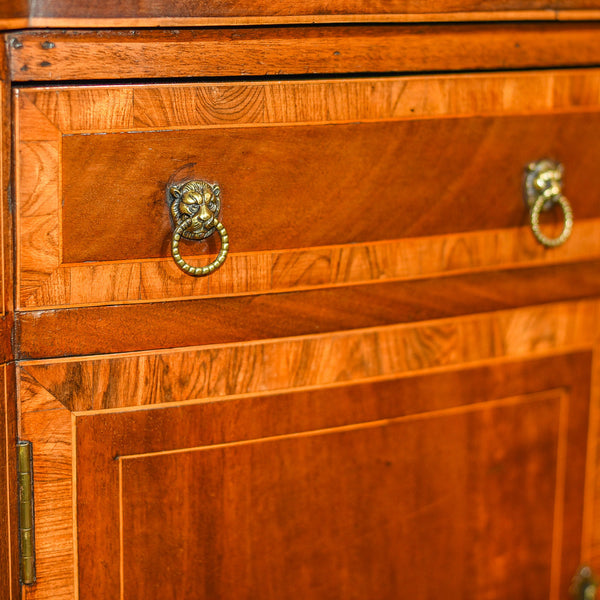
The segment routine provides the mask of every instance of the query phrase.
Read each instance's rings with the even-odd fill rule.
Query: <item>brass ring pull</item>
[[[525,181],[525,198],[530,211],[530,223],[533,234],[539,243],[548,248],[553,248],[564,244],[571,235],[573,227],[573,214],[570,204],[562,192],[562,184],[563,166],[559,163],[545,159],[528,164]],[[551,238],[542,233],[539,222],[540,212],[551,210],[555,205],[559,206],[563,213],[563,228],[558,237]]]
[[[179,252],[179,242],[184,231],[192,225],[192,219],[191,217],[184,220],[175,230],[172,238],[171,249],[172,255],[175,262],[183,271],[190,275],[197,277],[207,276],[222,266],[227,256],[229,246],[228,235],[224,226],[214,217],[215,227],[221,238],[221,248],[216,258],[209,265],[202,267],[193,267],[182,258]]]
[[[198,277],[207,276],[222,266],[227,256],[229,248],[229,240],[227,232],[223,224],[217,219],[220,209],[220,189],[218,185],[199,180],[194,180],[171,186],[166,193],[175,229],[173,233],[171,244],[171,251],[174,261],[180,269],[191,276]],[[216,232],[221,236],[221,248],[216,258],[208,265],[201,267],[194,267],[183,259],[179,251],[179,243],[181,238],[192,240],[204,240]]]
[[[563,228],[559,236],[555,238],[551,238],[542,233],[539,224],[540,213],[543,209],[546,200],[543,196],[539,196],[530,212],[530,222],[533,233],[537,240],[543,245],[550,248],[559,246],[565,243],[572,233],[573,223],[573,217],[572,210],[569,203],[565,197],[561,195],[554,199],[553,204],[558,204],[562,210],[563,214]]]

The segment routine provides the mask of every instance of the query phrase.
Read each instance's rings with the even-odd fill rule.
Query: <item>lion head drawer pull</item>
[[[220,210],[220,189],[217,183],[211,184],[200,179],[170,186],[167,193],[174,229],[171,244],[171,252],[176,265],[187,274],[197,277],[207,276],[222,266],[227,256],[229,245],[228,235],[224,226],[217,218]],[[221,248],[216,258],[208,265],[201,267],[195,267],[186,262],[182,257],[179,251],[179,243],[181,238],[192,240],[203,240],[209,238],[216,230],[219,234],[221,239]]]
[[[552,160],[544,159],[529,164],[526,171],[525,182],[525,199],[530,211],[530,225],[533,233],[538,242],[545,246],[550,248],[559,246],[565,243],[571,234],[573,226],[573,214],[570,204],[562,193],[562,187],[563,165]],[[559,206],[563,214],[563,229],[558,237],[551,238],[542,233],[539,222],[540,212],[551,210],[555,205]]]

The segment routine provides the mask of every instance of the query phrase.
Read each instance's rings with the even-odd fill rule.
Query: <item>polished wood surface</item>
[[[590,400],[590,426],[588,432],[588,452],[586,480],[586,507],[584,511],[584,533],[581,556],[583,562],[587,562],[596,571],[600,569],[600,445],[599,441],[600,435],[600,379],[598,375],[600,371],[600,356],[595,352],[592,365],[592,386]]]
[[[10,600],[17,600],[19,592],[18,580],[19,574],[17,523],[18,519],[15,499],[17,494],[16,485],[16,454],[13,441],[17,438],[17,424],[16,405],[13,392],[15,384],[15,369],[13,364],[2,364],[0,368],[0,594],[3,599]]]
[[[307,22],[312,23],[362,21],[453,21],[516,20],[533,19],[538,20],[567,18],[571,12],[584,13],[580,18],[592,18],[598,2],[588,0],[558,0],[551,2],[540,0],[487,0],[483,2],[472,0],[440,0],[425,6],[417,0],[407,2],[402,0],[369,2],[367,6],[361,0],[326,2],[322,0],[285,0],[274,7],[260,0],[246,0],[234,3],[223,0],[216,0],[199,5],[185,0],[148,0],[119,2],[112,0],[99,4],[78,0],[30,0],[28,24],[40,27],[73,27],[159,26],[168,23],[173,26],[192,25],[223,25],[257,23],[262,24]],[[6,16],[11,17],[22,12],[21,8],[10,8]]]
[[[74,520],[74,505],[68,504],[67,479],[56,488],[63,477],[76,477],[80,483],[88,475],[87,482],[95,491],[91,502],[82,501],[80,492],[77,512],[80,525],[79,560],[89,557],[87,569],[98,569],[98,560],[89,565],[92,556],[98,557],[98,546],[106,542],[107,531],[114,528],[120,519],[98,505],[97,498],[106,496],[103,469],[116,467],[115,457],[127,454],[122,444],[126,439],[132,454],[169,450],[182,446],[162,446],[165,442],[164,432],[170,429],[177,433],[175,445],[185,440],[188,448],[207,444],[196,436],[210,435],[210,444],[227,442],[215,436],[227,435],[228,428],[247,423],[250,439],[264,434],[259,433],[263,426],[277,428],[271,435],[283,435],[294,430],[319,429],[369,420],[394,418],[388,413],[368,417],[365,393],[374,389],[375,397],[384,399],[388,410],[398,411],[398,398],[403,398],[403,415],[471,403],[492,390],[501,398],[559,388],[575,393],[581,399],[569,411],[569,421],[585,418],[588,397],[589,363],[586,353],[575,353],[564,359],[568,348],[592,348],[595,343],[592,333],[597,332],[598,305],[592,315],[584,305],[567,320],[562,318],[560,305],[532,310],[509,311],[506,318],[496,318],[485,331],[473,326],[454,335],[451,330],[452,321],[441,321],[439,331],[449,360],[433,359],[434,365],[447,364],[447,372],[426,368],[427,361],[437,353],[432,348],[433,330],[421,330],[419,345],[406,346],[410,353],[410,377],[396,380],[392,377],[364,382],[360,375],[349,388],[338,377],[334,386],[318,391],[295,392],[291,397],[300,398],[305,421],[294,422],[294,403],[276,393],[250,399],[244,394],[224,402],[188,401],[199,393],[188,385],[168,390],[170,397],[162,397],[174,407],[169,411],[95,411],[90,404],[70,407],[79,410],[76,429],[67,429],[68,413],[61,406],[67,403],[65,383],[57,383],[54,369],[35,368],[39,361],[20,369],[19,385],[22,410],[22,436],[36,440],[37,454],[36,485],[51,501],[35,507],[45,534],[55,542],[40,548],[42,564],[55,565],[40,575],[38,586],[26,589],[27,598],[53,598],[57,590],[68,589],[76,574],[75,556],[67,533]],[[110,392],[118,396],[129,392],[122,385],[135,379],[141,397],[153,396],[165,386],[158,373],[169,369],[172,382],[181,377],[172,369],[176,364],[163,355],[160,368],[144,375],[125,369],[113,371],[114,386]],[[581,509],[572,507],[565,513],[570,521],[564,529],[570,541],[563,546],[567,560],[554,559],[554,564],[564,565],[563,584],[571,576],[572,558],[578,556]],[[91,398],[90,390],[97,390],[108,399],[99,374],[82,370],[83,362],[69,361],[74,365],[69,382],[89,382],[90,388],[81,391],[83,397]],[[371,359],[359,349],[357,342],[341,339],[340,346],[352,349],[356,365],[369,363],[374,356],[393,357],[398,351],[387,344],[383,353],[371,344],[368,351]],[[78,446],[76,471],[65,461],[58,474],[55,451],[70,452],[72,434],[84,445],[94,443],[86,450]],[[456,340],[468,340],[471,355],[454,363]],[[486,348],[491,342],[499,351],[489,366],[478,367],[486,357]],[[108,586],[116,585],[115,575],[104,573],[91,579]],[[570,486],[565,506],[584,489],[581,481]],[[579,447],[585,448],[585,424],[575,435]],[[87,525],[82,513],[95,522],[106,523],[102,529]],[[487,379],[473,379],[466,374],[485,370]],[[579,470],[583,456],[570,465],[569,475]],[[264,353],[261,358],[274,369],[280,368]],[[238,406],[245,405],[250,418],[245,422]],[[340,358],[329,351],[326,360],[335,364]],[[346,409],[331,397],[348,399]],[[86,422],[94,429],[100,424],[97,436],[85,428]],[[319,352],[312,352],[310,361],[320,362]],[[408,344],[409,335],[399,338],[399,343]],[[289,364],[289,377],[299,370]],[[297,379],[290,379],[286,387],[298,385]],[[197,373],[203,373],[201,362],[196,362]],[[398,385],[410,387],[403,393],[398,392]],[[503,434],[504,441],[510,444],[511,435]],[[589,495],[587,505],[589,511],[594,495]],[[203,411],[201,418],[188,411]],[[134,425],[143,422],[139,435]],[[533,422],[541,422],[535,409]],[[213,389],[210,393],[216,399],[220,392]],[[368,344],[369,334],[360,335]],[[534,503],[539,511],[539,494]],[[235,418],[224,417],[229,410]],[[181,421],[172,417],[181,413]],[[556,570],[552,580],[559,580]]]
[[[18,102],[17,223],[19,307],[26,309],[244,294],[423,276],[469,269],[595,257],[597,193],[590,181],[600,148],[592,131],[600,84],[597,70],[565,72],[344,81],[87,88],[18,91]],[[231,253],[223,268],[204,280],[184,276],[168,256],[171,224],[164,196],[169,181],[194,176],[218,180],[223,190],[223,219],[230,233]],[[570,243],[550,254],[539,246],[527,230],[528,213],[522,201],[522,169],[532,159],[546,155],[559,157],[566,164],[569,195],[574,203],[578,223]],[[216,252],[216,245],[197,244],[201,252]],[[202,166],[190,152],[190,148],[201,148]],[[104,204],[128,207],[105,213]],[[389,145],[384,153],[375,141],[382,139]],[[365,207],[364,201],[375,194],[378,200]],[[401,211],[395,206],[410,191]],[[309,227],[297,227],[300,219],[311,223]],[[347,121],[373,121],[354,126]]]
[[[103,263],[62,266],[51,273],[47,282],[42,280],[42,287],[35,289],[35,296],[25,296],[24,311],[60,307],[134,303],[191,298],[236,296],[337,287],[386,280],[395,281],[519,266],[524,267],[598,258],[600,254],[599,219],[579,222],[569,244],[557,251],[549,252],[535,241],[528,226],[506,230],[403,239],[396,241],[255,254],[230,255],[224,266],[207,281],[183,277],[171,259],[118,264]],[[40,270],[36,265],[35,283],[40,283]],[[22,284],[21,289],[26,292],[31,291]]]
[[[565,348],[590,348],[596,343],[600,311],[598,300],[583,300],[578,302],[553,304],[447,319],[325,334],[168,350],[66,359],[51,359],[21,362],[23,372],[40,383],[66,407],[73,411],[119,409],[212,398],[226,398],[242,395],[340,385],[344,382],[383,379],[423,371],[455,368],[464,364],[508,358],[524,358],[556,353]]]
[[[496,25],[379,26],[211,29],[201,30],[58,31],[54,30],[9,33],[7,37],[12,79],[17,81],[106,79],[156,77],[171,78],[175,70],[178,77],[279,76],[284,73],[297,75],[347,73],[442,71],[596,65],[600,42],[597,23],[556,23],[541,26],[521,23]],[[136,59],[142,53],[144,61]]]
[[[12,336],[14,323],[13,306],[13,271],[12,216],[9,206],[9,199],[12,164],[11,148],[12,144],[11,109],[11,87],[8,79],[5,49],[0,48],[0,114],[2,118],[0,129],[0,598],[8,600],[15,600],[19,599],[18,516],[16,501],[16,453],[14,444],[17,437],[17,405],[15,401],[15,366],[13,362]],[[6,2],[0,2],[0,20],[8,9],[18,11],[20,3],[16,2],[9,7]]]
[[[155,27],[174,26],[271,24],[372,22],[428,22],[503,21],[580,19],[585,20],[598,18],[598,0],[512,0],[508,1],[490,0],[479,2],[472,0],[441,0],[425,5],[417,0],[406,1],[398,0],[391,2],[380,0],[366,4],[357,0],[336,0],[332,3],[321,0],[286,0],[273,6],[260,0],[245,0],[233,3],[226,0],[216,0],[199,4],[183,0],[129,0],[121,2],[110,0],[100,4],[79,0],[4,0],[0,6],[0,25],[6,29],[28,27]]]
[[[29,15],[29,0],[0,0],[0,21],[7,20],[13,20],[19,21],[22,19],[26,19]]]
[[[545,475],[556,470],[557,454],[541,450],[556,445],[559,438],[561,393],[517,397],[517,408],[507,402],[459,415],[437,415],[425,420],[403,420],[287,436],[230,445],[212,450],[209,446],[189,451],[123,459],[122,482],[123,556],[136,555],[135,565],[124,574],[124,598],[160,599],[194,595],[198,598],[249,599],[258,597],[276,600],[294,593],[306,598],[396,598],[400,595],[426,599],[443,588],[445,598],[480,598],[484,589],[490,598],[546,598],[551,590],[553,504],[538,505],[538,497],[553,498],[557,481]],[[492,573],[482,565],[493,563],[500,555],[513,577]],[[507,540],[523,536],[519,551],[505,554]],[[195,502],[183,502],[179,511],[171,511],[173,497],[185,498],[194,495]],[[469,455],[460,444],[467,434],[475,451]],[[496,516],[491,523],[472,508],[476,506]],[[518,423],[520,429],[507,440],[504,432]],[[529,588],[538,579],[545,582],[532,595]],[[487,478],[483,475],[501,468],[502,474]],[[524,556],[535,556],[533,569]],[[419,460],[412,458],[419,447]]]
[[[555,7],[559,9],[577,9],[581,10],[586,9],[596,9],[600,8],[597,0],[556,0]]]
[[[355,328],[367,328],[501,310],[523,306],[600,296],[600,261],[458,275],[445,278],[370,284],[299,292],[241,297],[197,300],[28,312],[18,314],[15,334],[20,359],[100,354],[238,342],[331,332]],[[210,327],[198,327],[191,324],[210,321]]]
[[[32,586],[22,586],[22,600],[74,600],[76,596],[76,546],[74,534],[75,516],[73,479],[76,474],[73,465],[72,434],[72,415],[46,390],[34,381],[21,376],[19,384],[19,403],[21,414],[19,432],[19,438],[32,442],[34,469],[36,585]]]
[[[159,26],[167,23],[172,26],[193,25],[212,25],[290,23],[307,22],[311,23],[361,21],[447,21],[522,20],[526,19],[545,20],[560,19],[572,12],[590,12],[599,6],[597,2],[570,0],[547,2],[543,0],[512,0],[508,1],[488,0],[479,3],[474,0],[439,0],[426,6],[416,0],[388,2],[381,0],[367,4],[358,0],[327,2],[323,0],[287,0],[274,6],[259,0],[246,0],[234,3],[223,0],[215,0],[198,5],[187,0],[148,0],[119,2],[110,0],[99,5],[85,0],[17,0],[1,5],[0,17],[4,26],[75,27]]]
[[[9,207],[9,190],[12,180],[12,130],[11,121],[12,91],[8,78],[6,53],[4,47],[0,51],[0,114],[3,118],[0,128],[0,296],[0,317],[3,322],[1,326],[4,333],[6,320],[13,311],[13,277],[12,266],[14,253],[11,239],[13,232],[13,217]],[[8,349],[4,339],[5,335],[0,334],[1,341],[0,345],[5,354]]]
[[[551,600],[565,598],[575,567],[586,562],[600,570],[600,183],[598,179],[600,110],[599,25],[571,19],[600,19],[600,2],[585,0],[386,2],[299,0],[292,2],[152,0],[95,3],[60,0],[7,4],[0,1],[0,27],[11,27],[0,63],[2,128],[0,179],[1,250],[0,391],[0,598],[30,600],[332,598],[417,598]],[[179,176],[219,180],[232,252],[223,269],[202,281],[182,275],[169,258],[170,223],[164,188]],[[533,240],[521,191],[524,165],[543,156],[565,163],[565,192],[574,207],[576,229],[565,247],[547,251]],[[33,441],[35,490],[37,583],[18,589],[14,440]],[[184,254],[197,264],[209,261],[216,245],[187,245]],[[550,232],[559,230],[555,213],[542,226]]]
[[[283,0],[273,6],[260,0],[245,0],[233,3],[223,0],[212,0],[201,5],[184,0],[155,1],[145,0],[118,2],[118,0],[107,0],[100,6],[89,1],[73,0],[55,0],[51,2],[46,0],[37,3],[35,10],[36,16],[81,18],[90,17],[118,18],[137,17],[178,17],[209,16],[213,17],[280,16],[306,15],[313,16],[332,14],[366,14],[423,13],[432,12],[432,7],[425,7],[417,0],[371,0],[367,6],[360,0]],[[507,0],[500,2],[496,0],[436,0],[434,12],[476,11],[525,10],[554,8],[545,0]]]
[[[12,169],[13,165],[12,146],[12,128],[11,121],[12,91],[8,81],[7,67],[5,49],[0,48],[0,114],[3,118],[0,130],[0,364],[10,362],[13,358],[12,333],[14,322],[14,288],[13,284],[14,276],[13,272],[14,250],[12,239],[13,233],[13,215],[10,205],[12,201]]]
[[[564,163],[569,195],[576,206],[577,219],[600,218],[600,175],[589,168],[600,160],[600,113],[590,114],[384,122],[322,126],[225,128],[154,132],[132,135],[75,135],[63,138],[61,157],[62,174],[61,227],[62,263],[118,262],[169,257],[173,228],[164,194],[170,182],[196,177],[218,182],[222,191],[221,216],[231,240],[231,253],[249,253],[329,246],[525,226],[529,217],[522,200],[523,168],[533,157],[552,156]],[[217,253],[219,242],[213,238],[208,244],[188,242],[182,252],[189,256]],[[253,111],[256,95],[242,90],[236,97],[240,111]],[[105,212],[112,201],[115,211]]]
[[[579,355],[538,362],[504,365],[351,388],[148,411],[82,416],[76,418],[78,491],[80,598],[115,597],[132,598],[171,598],[195,585],[196,598],[235,597],[287,598],[296,587],[312,598],[361,598],[370,586],[380,598],[427,597],[421,586],[429,573],[433,587],[444,581],[453,598],[478,598],[485,588],[496,598],[541,598],[565,596],[571,571],[577,566],[580,535],[590,363]],[[135,576],[157,563],[156,542],[165,565],[178,560],[176,571],[164,568],[145,584]],[[154,466],[165,468],[151,482],[146,478]],[[134,543],[138,566],[127,563]],[[188,476],[167,480],[173,469]],[[183,501],[170,503],[169,488]],[[128,564],[127,570],[119,570],[120,558]],[[465,574],[448,586],[457,571]],[[511,578],[499,564],[510,565]],[[396,561],[412,566],[403,570]],[[137,525],[125,517],[138,517]]]
[[[572,392],[579,400],[570,413],[570,427],[585,418],[585,389],[589,376],[584,372],[589,366],[583,355],[574,355],[565,360],[561,357],[547,358],[529,364],[511,363],[507,366],[476,369],[478,377],[466,376],[473,371],[461,371],[393,382],[299,394],[289,397],[272,397],[238,401],[239,406],[219,403],[164,411],[137,412],[77,418],[77,431],[80,447],[78,462],[84,467],[88,484],[93,486],[104,485],[106,469],[116,467],[113,456],[179,447],[183,438],[190,446],[225,443],[233,434],[237,440],[241,433],[247,439],[271,435],[287,435],[297,429],[301,431],[344,426],[351,423],[394,418],[400,409],[402,415],[417,414],[427,410],[442,411],[462,403],[473,404],[496,397],[535,393],[541,390],[574,385]],[[52,413],[58,419],[52,429],[35,427],[36,411],[50,408],[49,400],[42,389],[23,388],[33,393],[34,405],[24,397],[25,411],[33,410],[32,421],[27,414],[23,422],[33,424],[28,434],[36,436],[38,431],[54,444],[39,443],[38,464],[42,465],[36,474],[36,484],[41,493],[52,484],[52,477],[45,478],[45,470],[54,468],[52,459],[46,464],[44,456],[53,457],[58,445],[66,451],[70,446],[69,434],[58,428],[60,413]],[[98,567],[98,544],[104,545],[106,537],[94,538],[96,527],[84,528],[80,536],[80,554]],[[68,530],[68,524],[55,520],[58,514],[72,523],[72,511],[58,502],[53,505],[40,505],[38,511],[54,510],[53,519],[49,515],[41,522]],[[107,513],[97,494],[91,503],[82,502],[80,509],[96,522]],[[40,572],[40,582],[35,588],[27,590],[27,597],[37,598],[54,597],[45,594],[52,582],[45,581]],[[566,514],[570,525],[564,532],[576,544],[578,510],[570,510]],[[152,432],[171,430],[173,424],[177,425],[177,438],[170,442],[163,436],[156,436]],[[582,456],[570,464],[569,477],[580,470]],[[66,572],[72,563],[63,557],[60,572]],[[119,521],[103,520],[110,532]],[[580,448],[584,437],[577,426],[576,439]],[[573,496],[569,491],[564,505],[572,507]],[[85,543],[95,545],[95,553],[85,551]],[[282,412],[292,413],[282,421],[275,416]],[[228,423],[227,429],[213,428],[215,423]],[[232,420],[220,417],[230,412],[238,416]],[[135,435],[136,424],[147,433]],[[65,476],[71,471],[68,460],[64,467]],[[568,489],[581,490],[581,484],[574,484]],[[564,552],[572,553],[573,549],[568,543]],[[375,400],[381,407],[373,414]],[[106,573],[95,581],[107,581]],[[536,508],[540,494],[534,494]],[[331,402],[332,392],[339,401]],[[200,410],[205,416],[192,416]],[[98,595],[100,588],[99,583],[94,589]],[[403,398],[403,403],[398,405],[398,397]],[[252,417],[248,420],[242,418],[244,414]],[[87,537],[81,547],[81,537]],[[436,393],[422,393],[433,389]]]
[[[62,135],[103,133],[150,132],[174,127],[182,129],[236,126],[327,124],[362,122],[420,120],[427,118],[510,116],[596,110],[600,105],[598,98],[600,79],[598,69],[570,69],[562,70],[522,72],[350,78],[315,80],[206,83],[165,83],[109,86],[97,85],[16,88],[14,93],[19,142],[54,141]]]

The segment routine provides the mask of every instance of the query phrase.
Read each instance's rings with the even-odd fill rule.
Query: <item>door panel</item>
[[[301,598],[432,598],[444,590],[445,598],[549,598],[552,584],[552,547],[557,478],[564,478],[564,429],[561,425],[562,390],[502,400],[489,406],[478,404],[456,414],[453,410],[391,420],[177,452],[122,459],[121,478],[123,556],[136,556],[124,574],[125,599],[218,598],[223,600]]]
[[[570,577],[580,560],[590,372],[590,354],[578,353],[328,389],[125,412],[77,413],[75,420],[80,598],[140,598],[365,598],[432,597],[442,589],[446,598],[557,598],[566,594]]]

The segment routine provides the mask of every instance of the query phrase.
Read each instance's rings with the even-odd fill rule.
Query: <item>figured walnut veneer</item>
[[[571,263],[479,273],[469,273],[440,278],[378,283],[283,293],[130,305],[27,312],[19,315],[15,335],[19,345],[19,359],[112,353],[231,343],[324,333],[357,328],[372,328],[395,324],[452,317],[600,296],[600,261],[587,261],[577,264]],[[190,323],[211,322],[210,328],[190,327]]]
[[[555,67],[596,66],[600,42],[598,33],[600,25],[594,22],[538,24],[521,23],[401,26],[397,25],[364,25],[325,27],[206,29],[197,30],[177,29],[164,30],[164,21],[160,30],[74,31],[45,30],[10,33],[8,47],[11,75],[15,81],[93,80],[123,78],[171,78],[175,69],[180,78],[277,76],[282,73],[306,76],[312,74],[348,74],[386,72],[430,72]],[[495,13],[508,17],[512,13]],[[141,53],[143,61],[136,59]]]
[[[589,258],[600,255],[597,230],[598,201],[589,180],[600,149],[589,123],[596,119],[600,78],[595,70],[547,73],[378,79],[355,81],[191,85],[21,90],[17,92],[18,146],[17,267],[19,308],[28,309],[260,293],[437,275],[446,273]],[[171,178],[198,174],[220,182],[223,190],[223,219],[231,236],[230,256],[223,267],[207,279],[182,278],[168,254],[169,220],[163,191]],[[527,213],[521,201],[521,168],[507,169],[536,157],[538,153],[557,155],[566,161],[577,224],[570,243],[549,255],[526,230]],[[453,143],[470,135],[481,141],[461,152]],[[347,155],[342,141],[355,130],[361,153],[351,146]],[[390,154],[381,153],[375,141],[381,136],[390,142]],[[321,168],[324,149],[331,141],[333,153]],[[369,121],[357,128],[350,122]],[[340,159],[348,165],[344,177]]]
[[[285,0],[272,5],[261,0],[246,0],[235,2],[227,0],[213,0],[199,4],[188,0],[108,0],[100,4],[85,0],[14,0],[10,3],[5,0],[0,6],[0,23],[6,28],[33,26],[42,27],[57,27],[182,26],[290,23],[325,23],[405,21],[412,22],[424,21],[543,20],[578,18],[593,19],[599,4],[596,0],[439,0],[433,5],[413,0],[373,1],[366,4],[358,0],[337,0],[330,2],[322,0]]]
[[[497,362],[380,381],[338,385],[329,389],[233,398],[225,402],[195,402],[142,411],[82,411],[69,415],[28,373],[22,373],[23,435],[33,436],[38,448],[38,535],[54,543],[38,547],[38,586],[25,590],[27,600],[69,597],[70,585],[78,585],[79,597],[170,598],[192,588],[198,598],[254,596],[260,581],[263,597],[278,598],[310,585],[312,597],[327,599],[331,586],[350,599],[354,588],[377,589],[384,598],[412,591],[431,566],[431,554],[421,539],[437,539],[436,578],[452,567],[475,583],[469,588],[460,577],[451,586],[453,597],[464,598],[464,590],[494,590],[495,597],[544,598],[565,592],[581,546],[590,369],[589,352],[568,352],[550,356]],[[76,506],[69,503],[76,475],[78,579],[69,534]],[[140,573],[156,569],[155,560],[167,550],[162,567],[147,585]],[[503,568],[489,568],[498,560],[508,560],[517,578],[505,578]],[[356,570],[349,580],[344,574],[357,560],[374,568]],[[413,566],[392,578],[382,576],[408,561]],[[132,570],[120,567],[133,551],[137,558]],[[181,510],[165,509],[175,493]],[[40,427],[39,420],[53,414],[52,427]],[[288,568],[300,559],[304,570]],[[52,507],[43,499],[54,492]],[[381,546],[394,551],[378,555]],[[188,477],[171,477],[173,470]],[[45,386],[44,373],[36,373]]]
[[[18,567],[17,509],[16,505],[12,500],[17,494],[15,478],[11,475],[16,472],[16,454],[14,450],[14,441],[17,436],[16,425],[16,404],[14,400],[13,390],[15,385],[15,371],[14,364],[2,364],[0,368],[0,563],[3,567],[0,571],[0,591],[10,600],[17,597],[19,587],[17,571]]]
[[[383,2],[301,0],[268,3],[251,0],[102,2],[46,1],[8,5],[0,0],[0,25],[144,25],[143,30],[7,32],[2,77],[1,181],[2,315],[0,322],[0,465],[0,566],[0,591],[13,600],[166,600],[190,596],[199,600],[423,598],[441,594],[450,600],[556,600],[567,596],[571,575],[582,562],[600,568],[600,443],[600,234],[600,84],[598,24],[588,23],[375,25],[381,21],[592,18],[600,4],[589,0],[437,1],[434,14],[419,0]],[[231,235],[231,254],[222,269],[202,281],[182,275],[167,253],[171,230],[165,194],[166,186],[189,176],[221,184],[223,222]],[[531,236],[522,190],[523,167],[541,157],[565,164],[565,191],[576,214],[573,236],[565,246],[548,252]],[[13,440],[18,436],[33,443],[37,582],[18,590]],[[354,22],[362,25],[177,29],[178,25]],[[207,264],[217,248],[212,242],[184,248],[192,264]],[[14,233],[8,204],[11,143],[14,148]],[[561,227],[551,213],[542,224],[548,233]],[[166,78],[160,82],[132,83],[135,78]]]

